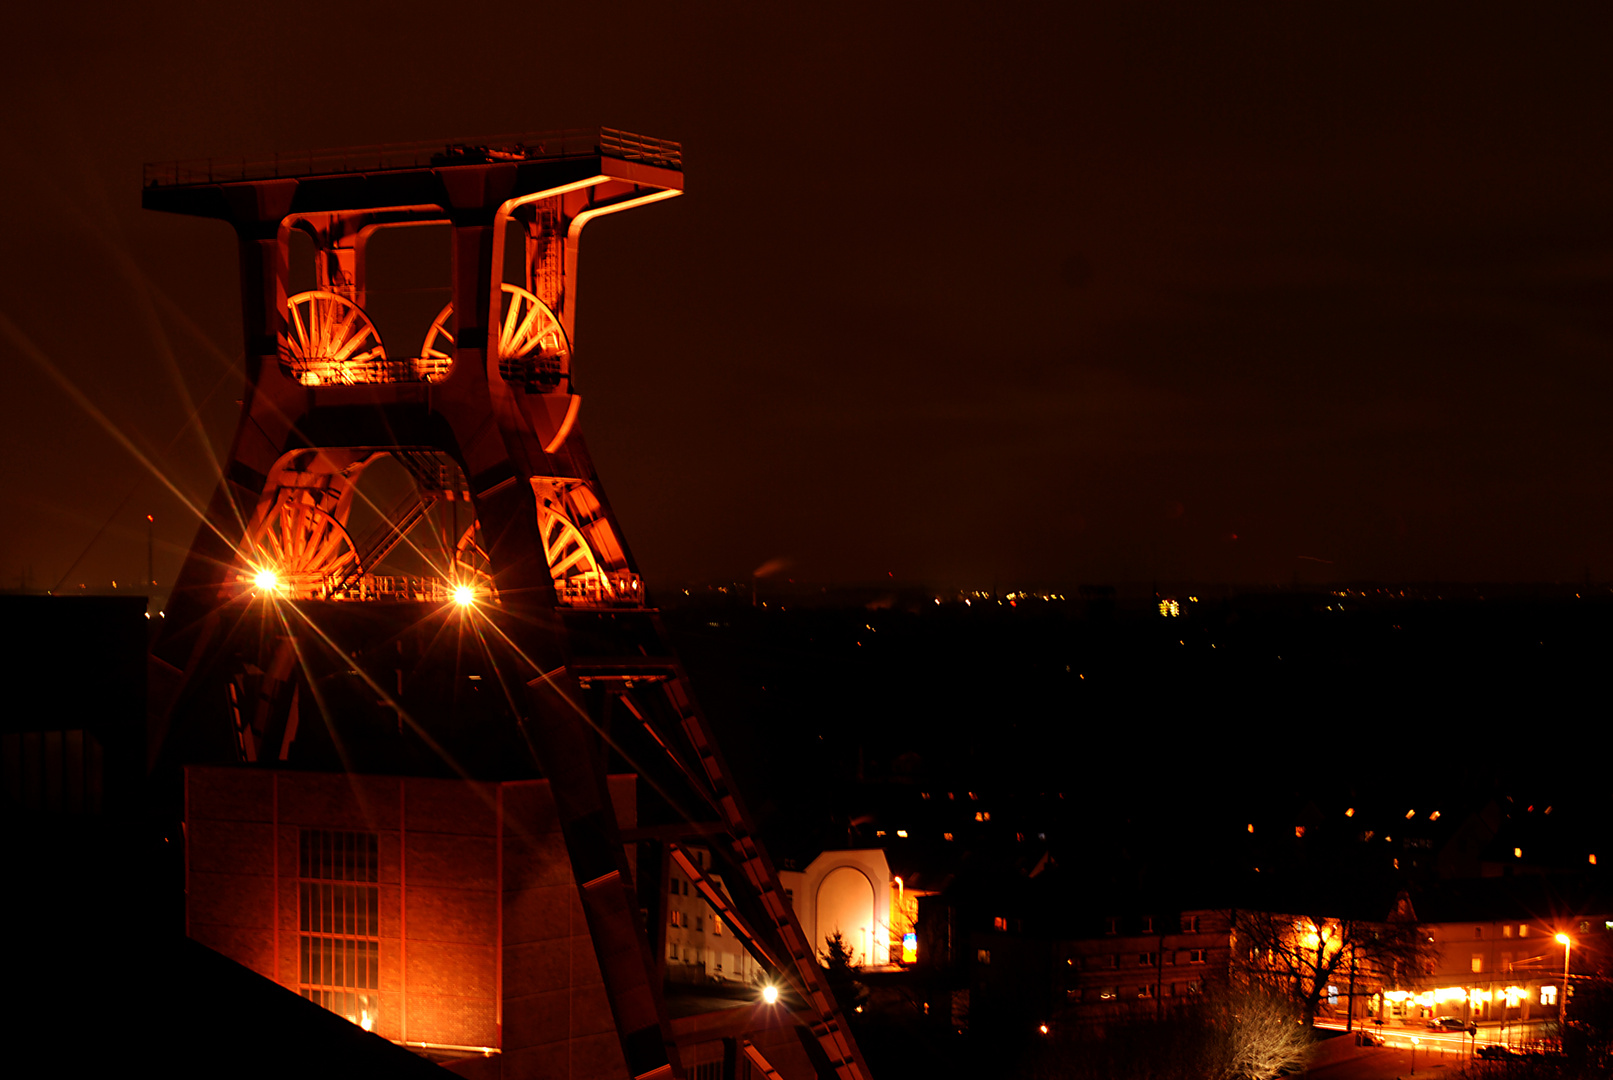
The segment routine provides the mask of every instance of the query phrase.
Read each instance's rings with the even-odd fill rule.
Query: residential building
[[[1476,1025],[1506,1028],[1557,1019],[1565,984],[1565,949],[1556,936],[1565,933],[1573,942],[1566,958],[1572,968],[1581,972],[1593,969],[1613,954],[1613,912],[1546,919],[1524,913],[1520,904],[1509,918],[1425,922],[1418,926],[1438,955],[1431,972],[1365,1002],[1369,1015],[1391,1024],[1420,1025],[1435,1017],[1453,1016]]]
[[[1056,968],[1061,995],[1053,1015],[1064,1021],[1095,1021],[1157,1007],[1156,1003],[1196,995],[1226,980],[1232,956],[1232,915],[1228,910],[1196,909],[1159,915],[1105,916],[1098,935],[1056,942]]]
[[[666,944],[666,977],[672,983],[729,983],[748,985],[766,978],[766,970],[746,949],[732,927],[724,923],[701,896],[687,875],[675,863],[669,867],[668,882]],[[686,850],[696,861],[702,875],[721,889],[722,876],[712,871],[709,850],[691,847]]]

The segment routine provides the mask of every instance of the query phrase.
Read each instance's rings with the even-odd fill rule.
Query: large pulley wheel
[[[539,530],[553,582],[562,602],[596,601],[610,598],[613,592],[611,581],[582,532],[571,520],[548,505],[540,505],[538,509]]]
[[[507,380],[523,384],[529,391],[542,392],[555,389],[569,371],[571,346],[555,313],[533,293],[519,286],[504,282],[502,289],[499,343],[500,373]],[[454,333],[449,328],[454,316],[453,304],[449,302],[439,313],[426,335],[421,351],[422,360],[448,360],[456,343]]]
[[[287,323],[278,343],[281,360],[288,375],[304,385],[337,385],[381,381],[377,378],[386,359],[385,349],[372,322],[361,308],[346,297],[323,289],[294,294],[287,302]]]
[[[334,515],[314,502],[288,491],[284,493],[266,515],[251,539],[251,546],[265,566],[272,567],[286,585],[301,593],[312,593],[334,576],[356,564],[358,555],[345,525]]]

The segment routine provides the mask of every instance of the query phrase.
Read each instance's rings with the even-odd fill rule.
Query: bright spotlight
[[[265,568],[257,571],[253,579],[254,586],[260,591],[267,593],[273,593],[278,591],[280,587],[280,579],[273,569]]]
[[[771,1005],[777,1003],[779,996],[779,992],[776,986],[770,985],[765,985],[762,990],[762,998],[765,1003]]]
[[[1560,933],[1555,936],[1555,940],[1560,944],[1565,945],[1565,946],[1571,944],[1571,938],[1566,934]]]
[[[462,607],[468,607],[474,603],[475,599],[475,593],[472,587],[465,585],[459,585],[454,588],[453,593],[453,599],[455,603]]]

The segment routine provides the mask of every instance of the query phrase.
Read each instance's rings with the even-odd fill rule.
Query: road
[[[1420,1040],[1419,1045],[1470,1046],[1473,1040],[1461,1032],[1427,1029],[1420,1026],[1386,1026],[1380,1029],[1370,1023],[1356,1021],[1355,1030],[1367,1030],[1384,1037],[1388,1045],[1410,1046],[1409,1039],[1414,1036]],[[1481,1023],[1477,1025],[1477,1044],[1504,1043],[1515,1046],[1546,1038],[1547,1032],[1543,1029],[1556,1026],[1546,1021],[1511,1022],[1503,1029],[1499,1023]],[[1315,1028],[1344,1031],[1343,1022],[1320,1019],[1314,1023]]]
[[[1464,1061],[1451,1052],[1442,1058],[1438,1053],[1431,1055],[1419,1046],[1414,1065],[1410,1050],[1387,1047],[1363,1048],[1360,1054],[1315,1067],[1303,1074],[1304,1080],[1408,1080],[1412,1076],[1426,1076],[1434,1080],[1451,1075]]]
[[[1475,1047],[1503,1041],[1500,1025],[1480,1025],[1476,1041],[1464,1033],[1405,1027],[1366,1028],[1384,1039],[1384,1045],[1377,1047],[1355,1047],[1353,1037],[1341,1036],[1325,1041],[1319,1055],[1320,1060],[1304,1074],[1307,1080],[1395,1080],[1413,1075],[1446,1076],[1470,1060]],[[1533,1028],[1510,1024],[1505,1032],[1509,1042],[1521,1042],[1533,1036]],[[1314,1025],[1319,1029],[1344,1030],[1342,1023],[1319,1021]]]

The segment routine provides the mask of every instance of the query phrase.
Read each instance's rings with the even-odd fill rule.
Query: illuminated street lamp
[[[1559,1039],[1564,1034],[1566,1022],[1566,1005],[1569,983],[1569,968],[1572,940],[1566,933],[1558,933],[1555,940],[1564,946],[1564,962],[1563,985],[1560,992],[1559,1001]]]
[[[278,574],[271,568],[262,568],[255,573],[253,579],[254,586],[261,592],[271,594],[278,592],[280,585]]]
[[[455,587],[453,591],[453,601],[462,608],[469,608],[475,601],[475,591],[471,586],[462,584]]]
[[[770,985],[765,985],[762,990],[762,1000],[769,1005],[775,1004],[778,1000],[779,996],[779,992],[776,986]]]

